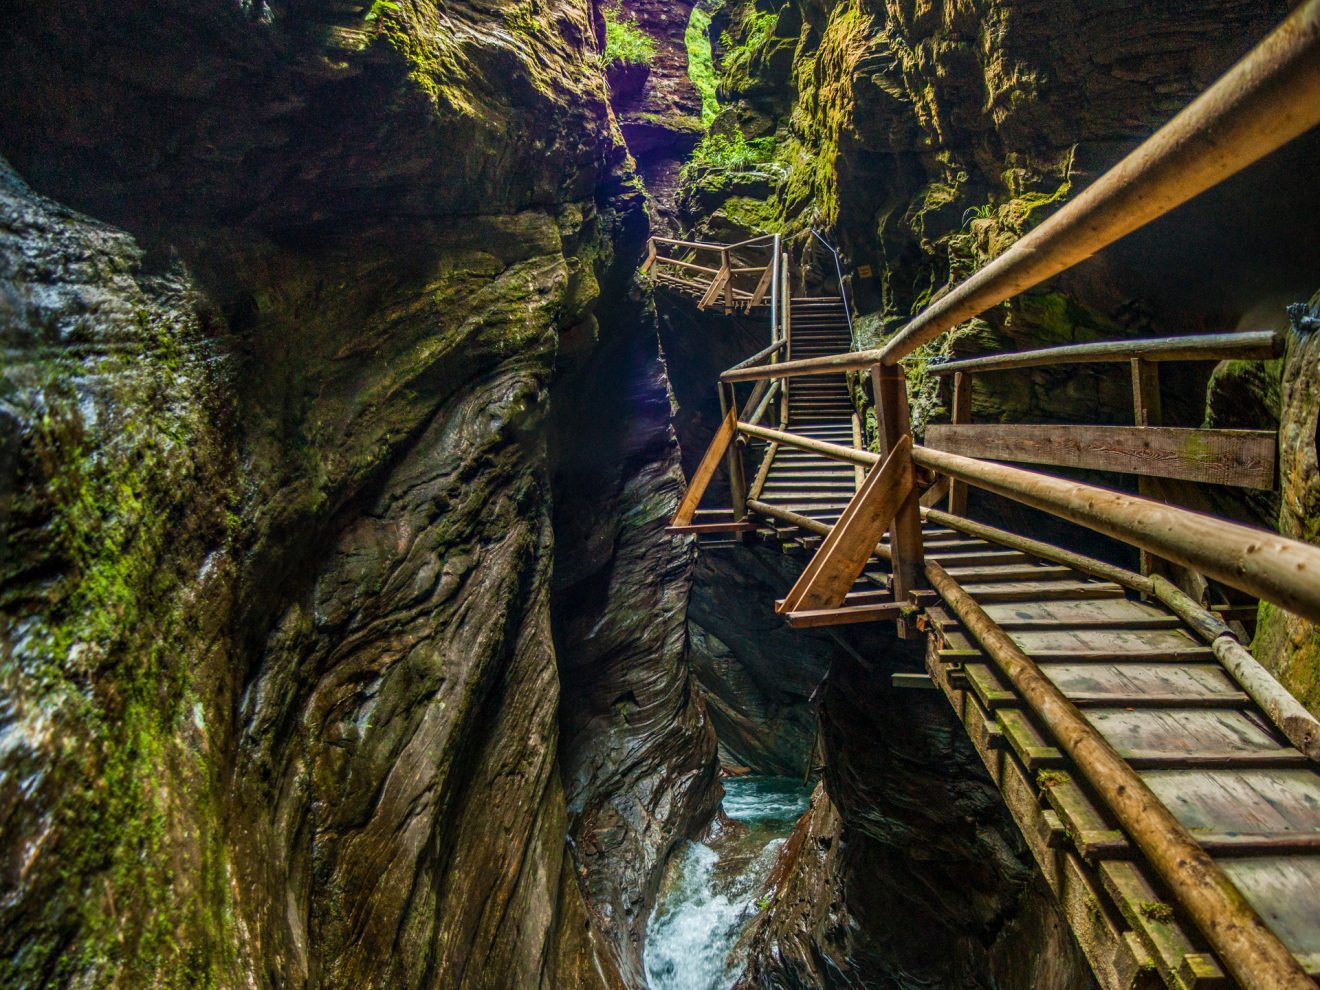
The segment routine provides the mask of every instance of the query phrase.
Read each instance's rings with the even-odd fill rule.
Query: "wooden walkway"
[[[1195,631],[1159,602],[1141,601],[1121,586],[947,529],[925,528],[926,549],[1116,749],[1205,849],[1312,976],[1320,975],[1320,778],[1315,763],[1285,740]],[[941,603],[927,607],[927,666],[934,682],[949,700],[1004,798],[1104,987],[1168,986],[1194,990],[1233,986],[1206,943],[1068,758],[950,609]]]
[[[835,261],[825,277],[847,286],[840,258],[818,233],[800,247],[778,235],[730,246],[654,240],[646,267],[728,313],[769,301],[771,344],[718,376],[723,418],[668,528],[676,534],[786,537],[812,551],[802,573],[775,608],[794,626],[888,620],[905,637],[924,635],[930,683],[947,697],[998,787],[1103,990],[1168,987],[1184,990],[1316,990],[1320,966],[1320,724],[1249,654],[1239,616],[1207,607],[1214,582],[1312,622],[1320,622],[1320,547],[1155,500],[1149,478],[1266,488],[1275,484],[1277,436],[1261,431],[1180,429],[1161,425],[1159,366],[1164,361],[1264,360],[1281,355],[1284,341],[1274,334],[1232,333],[1138,341],[1106,341],[927,365],[927,374],[952,376],[952,422],[912,435],[904,363],[924,344],[1078,263],[1320,124],[1320,0],[1301,0],[1280,26],[1185,110],[994,260],[929,304],[877,350],[852,351],[845,300],[791,299],[790,257],[825,244]],[[1133,399],[1131,424],[972,424],[972,375],[1070,362],[1106,362],[1130,369]],[[968,486],[1124,542],[1142,554],[1140,573],[967,518]],[[1041,464],[1137,475],[1139,495],[1060,478],[1033,468]],[[845,372],[871,385],[878,452],[862,450]],[[731,511],[716,523],[694,523],[703,492],[722,463],[728,476]],[[751,486],[744,475],[743,451],[760,442],[768,446]],[[762,425],[778,394],[777,427]],[[1195,601],[1161,574],[1198,593]]]

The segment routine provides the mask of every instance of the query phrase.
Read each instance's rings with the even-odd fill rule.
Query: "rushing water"
[[[724,814],[740,824],[725,831],[709,845],[690,841],[671,858],[655,911],[649,923],[643,959],[651,990],[728,990],[739,976],[743,961],[736,953],[740,936],[759,912],[767,879],[780,846],[805,808],[811,791],[796,780],[771,777],[738,777],[725,780]]]

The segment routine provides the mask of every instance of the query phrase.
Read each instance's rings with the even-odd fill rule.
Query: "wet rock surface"
[[[1089,987],[1089,970],[996,791],[942,696],[932,692],[893,689],[889,673],[916,665],[906,645],[893,640],[886,651],[865,650],[870,669],[852,660],[832,667],[823,696],[824,782],[781,854],[772,879],[771,907],[754,930],[748,967],[739,986],[743,990],[880,986],[1071,988]]]
[[[653,207],[652,216],[656,232],[675,237],[679,232],[675,214],[679,169],[703,134],[701,97],[689,77],[685,34],[694,4],[693,0],[623,0],[616,6],[622,16],[628,17],[654,43],[654,57],[644,65],[611,67],[611,98],[630,153],[634,156]]]
[[[5,368],[0,407],[5,609],[0,807],[4,820],[0,982],[34,986],[614,987],[636,982],[632,925],[666,848],[710,806],[711,741],[687,672],[683,620],[688,554],[659,531],[679,487],[654,323],[596,311],[603,284],[624,293],[646,226],[610,116],[588,6],[566,1],[513,12],[461,5],[291,3],[111,6],[24,4],[1,30],[0,148],[36,193],[6,169],[0,191]],[[562,426],[598,388],[584,369],[598,350],[617,371],[616,405],[642,404],[550,453]],[[585,526],[567,508],[585,497],[556,484],[590,474],[608,498]],[[575,859],[566,840],[604,833],[609,839]],[[613,726],[617,696],[634,697],[626,728]],[[621,455],[606,470],[591,459],[604,449]]]
[[[1280,504],[1277,526],[1282,535],[1312,543],[1320,543],[1320,318],[1320,294],[1306,304],[1297,304],[1291,309],[1292,326],[1281,372],[1282,407],[1279,428]],[[1311,712],[1320,714],[1320,628],[1306,620],[1268,604],[1262,604],[1252,651]]]
[[[802,776],[808,768],[817,739],[816,692],[840,647],[829,636],[790,629],[784,619],[774,612],[773,603],[791,584],[805,561],[801,555],[788,556],[768,545],[702,549],[698,556],[689,614],[692,669],[699,683],[720,742],[721,758],[725,763],[763,773]]]

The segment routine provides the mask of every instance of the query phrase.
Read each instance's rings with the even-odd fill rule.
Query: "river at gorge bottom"
[[[811,790],[800,781],[782,777],[746,776],[726,779],[722,810],[731,823],[715,828],[705,843],[690,841],[673,854],[667,867],[658,902],[648,925],[644,962],[650,990],[729,990],[743,969],[742,937],[766,903],[766,885],[778,852],[808,803]]]

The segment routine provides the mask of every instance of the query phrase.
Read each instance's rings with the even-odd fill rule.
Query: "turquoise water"
[[[724,814],[742,825],[727,829],[708,844],[689,842],[674,854],[668,866],[658,902],[649,922],[643,961],[651,990],[729,990],[742,970],[739,940],[761,909],[757,904],[766,893],[766,883],[780,847],[807,805],[811,790],[792,778],[750,776],[725,780]]]

